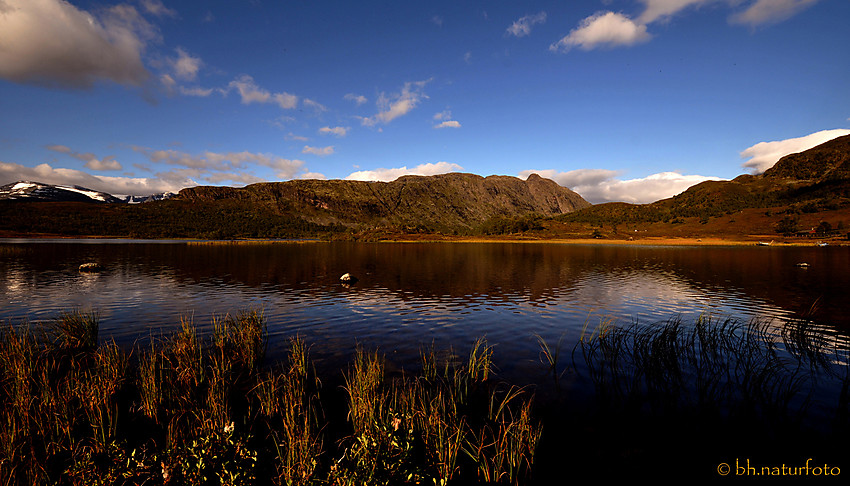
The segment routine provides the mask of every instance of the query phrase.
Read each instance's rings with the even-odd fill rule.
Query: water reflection
[[[70,308],[91,308],[101,311],[102,332],[122,342],[177,328],[181,316],[193,316],[201,331],[208,330],[212,316],[252,307],[262,307],[269,321],[270,353],[285,347],[285,337],[297,333],[317,344],[318,359],[350,352],[357,343],[380,346],[401,362],[415,361],[420,345],[429,343],[462,348],[480,336],[486,336],[501,355],[537,357],[536,334],[554,342],[563,336],[575,341],[586,327],[594,328],[601,320],[654,322],[679,317],[686,323],[704,314],[743,320],[808,315],[846,332],[850,319],[843,293],[849,286],[850,251],[844,248],[668,248],[542,244],[403,244],[299,243],[211,245],[147,243],[123,244],[27,243],[25,251],[0,251],[0,320],[49,319]],[[76,270],[85,261],[98,261],[105,271],[84,275]],[[339,276],[349,271],[361,280],[349,289],[339,284]],[[811,264],[805,271],[795,266],[800,260]]]

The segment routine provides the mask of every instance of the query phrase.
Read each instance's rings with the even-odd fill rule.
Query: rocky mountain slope
[[[708,181],[692,186],[679,195],[649,204],[639,205],[620,203],[601,204],[564,218],[572,220],[618,222],[627,221],[675,221],[681,218],[698,217],[703,219],[720,216],[747,209],[760,208],[779,208],[786,213],[812,212],[850,208],[850,135],[837,138],[805,151],[783,157],[772,167],[762,174],[754,175],[741,175],[730,181]]]
[[[385,231],[394,234],[414,232],[440,232],[448,234],[478,234],[487,225],[500,228],[527,227],[531,224],[522,218],[532,219],[565,214],[591,205],[575,193],[551,181],[532,174],[527,180],[503,176],[482,177],[477,175],[453,173],[434,176],[407,176],[388,183],[333,180],[301,180],[255,184],[241,188],[208,186],[185,189],[173,198],[141,204],[96,204],[27,198],[8,198],[0,201],[0,235],[71,235],[128,236],[150,238],[290,238],[356,234],[360,232]]]
[[[566,214],[591,205],[574,192],[534,173],[526,180],[505,176],[482,177],[474,174],[450,173],[433,176],[405,176],[391,182],[369,182],[338,180],[299,180],[255,184],[242,188],[201,186],[181,190],[176,199],[200,203],[228,200],[260,206],[280,214],[293,214],[309,222],[323,225],[336,224],[353,227],[386,226],[442,231],[472,228],[489,219],[500,217],[513,218],[533,213],[545,216]]]

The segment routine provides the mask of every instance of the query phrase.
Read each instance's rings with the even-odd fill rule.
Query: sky
[[[692,0],[452,1],[92,0],[0,0],[0,185],[20,180],[77,185],[118,195],[146,195],[198,185],[242,186],[257,182],[310,178],[389,181],[406,174],[430,175],[453,172],[524,177],[536,172],[576,191],[591,203],[614,201],[646,203],[673,196],[695,183],[763,172],[782,157],[850,132],[850,0]]]

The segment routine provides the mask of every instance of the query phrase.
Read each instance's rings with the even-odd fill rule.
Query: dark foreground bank
[[[653,326],[599,327],[574,346],[540,341],[541,366],[552,378],[535,390],[501,382],[493,371],[493,348],[481,339],[461,358],[446,350],[422,349],[420,369],[389,373],[379,352],[358,348],[348,369],[318,377],[310,361],[308,344],[294,337],[285,362],[265,362],[266,335],[263,315],[252,311],[215,320],[212,336],[202,340],[188,321],[174,334],[131,351],[98,341],[97,314],[70,311],[47,325],[8,325],[0,337],[0,483],[15,484],[545,484],[591,478],[743,479],[747,476],[814,477],[839,480],[845,463],[849,408],[848,340],[801,321],[788,321],[777,334],[774,326],[701,320],[687,327],[676,321]]]

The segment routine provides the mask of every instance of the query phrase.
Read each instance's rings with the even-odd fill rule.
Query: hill
[[[208,238],[276,238],[337,235],[373,231],[461,234],[488,232],[487,227],[526,229],[535,225],[530,220],[564,214],[591,205],[574,192],[550,180],[533,175],[526,180],[504,176],[483,177],[471,174],[450,173],[436,176],[406,176],[391,182],[301,180],[253,184],[242,188],[203,186],[185,189],[171,199],[136,205],[112,205],[66,202],[48,202],[0,201],[0,231],[7,235],[75,235]]]
[[[222,200],[232,200],[263,207],[279,214],[295,214],[309,222],[322,225],[337,224],[353,228],[370,227],[392,227],[447,232],[471,229],[493,218],[514,218],[532,214],[547,216],[565,214],[591,205],[572,191],[535,174],[524,181],[515,177],[501,176],[482,177],[474,174],[450,173],[433,176],[405,176],[391,182],[370,182],[339,180],[300,180],[255,184],[242,188],[201,186],[185,189],[178,194],[177,199],[200,203],[210,203]]]
[[[826,221],[831,228],[837,228],[838,224],[850,222],[850,135],[834,139],[811,149],[781,158],[773,167],[759,175],[742,175],[730,181],[708,181],[692,186],[679,195],[649,204],[638,205],[621,203],[600,204],[556,219],[564,223],[582,223],[594,225],[616,225],[664,223],[669,225],[668,234],[700,236],[706,233],[712,220],[726,218],[725,233],[741,235],[751,234],[792,233],[811,229]],[[746,226],[738,225],[739,220],[747,220]],[[723,227],[716,229],[718,235],[723,235]],[[745,217],[732,218],[737,214]]]

